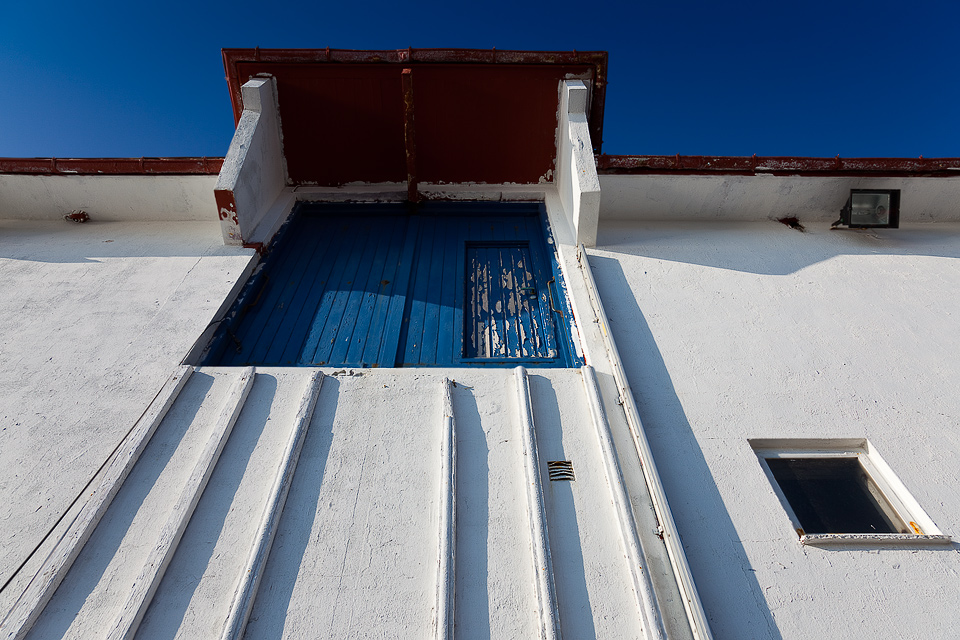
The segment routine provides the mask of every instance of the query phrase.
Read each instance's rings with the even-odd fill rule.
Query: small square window
[[[774,457],[765,461],[805,533],[910,533],[906,526],[855,457],[808,458]]]
[[[950,537],[942,534],[882,459],[872,450],[867,440],[750,440],[751,444],[803,543],[808,544],[883,544],[950,543]]]

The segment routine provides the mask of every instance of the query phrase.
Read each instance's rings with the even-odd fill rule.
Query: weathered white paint
[[[947,178],[839,177],[777,176],[763,174],[752,176],[728,175],[601,175],[600,182],[603,191],[602,220],[671,220],[675,221],[762,220],[796,217],[802,222],[832,222],[837,220],[852,188],[901,189],[901,223],[939,221],[960,221],[960,176]]]
[[[618,349],[609,329],[609,323],[587,256],[585,247],[581,245],[579,256],[581,269],[588,284],[587,291],[590,296],[599,327],[604,336],[607,353],[619,394],[618,402],[623,408],[640,461],[646,483],[658,521],[659,533],[665,544],[687,615],[690,630],[694,638],[704,640],[712,639],[712,633],[701,603],[687,559],[684,553],[676,524],[673,517],[645,430],[636,409],[634,395],[623,371],[623,365]]]
[[[64,578],[70,567],[91,535],[167,412],[193,371],[192,367],[182,366],[177,368],[111,457],[110,464],[100,483],[81,508],[78,515],[70,521],[66,531],[56,542],[53,550],[47,555],[39,569],[30,579],[28,587],[22,591],[13,607],[0,622],[3,637],[20,639],[25,636]]]
[[[623,410],[612,362],[607,354],[606,322],[598,317],[593,300],[598,293],[579,260],[579,249],[573,244],[575,236],[570,224],[566,218],[556,190],[546,190],[545,204],[567,290],[568,299],[575,321],[571,323],[572,334],[579,344],[586,362],[594,368],[622,476],[641,546],[655,591],[663,625],[669,638],[693,638],[687,613],[670,557],[663,542],[659,523],[630,425]]]
[[[503,201],[507,202],[542,201],[546,191],[556,190],[553,184],[520,185],[512,184],[445,184],[419,183],[418,189],[425,200],[480,201]],[[285,188],[300,201],[349,202],[405,202],[408,195],[405,183],[364,183],[343,185],[339,187],[299,186]]]
[[[560,83],[560,118],[558,132],[556,181],[562,204],[567,216],[576,232],[576,242],[591,246],[595,245],[600,203],[600,184],[597,173],[586,110],[590,91],[581,80],[567,80]]]
[[[537,604],[539,616],[539,636],[545,640],[560,638],[560,623],[543,495],[541,468],[538,452],[532,405],[525,367],[517,367],[515,371],[518,399],[519,419],[523,454],[526,506],[529,521],[530,541],[532,549],[534,582],[536,586]]]
[[[77,210],[85,210],[93,222],[121,221],[136,222],[175,221],[217,221],[217,209],[213,195],[216,176],[208,175],[169,176],[165,175],[125,175],[117,176],[61,175],[43,176],[0,174],[0,219],[21,220],[62,220],[65,215]]]
[[[0,279],[5,285],[0,305],[0,417],[0,493],[6,497],[0,508],[0,585],[29,559],[0,597],[0,610],[4,615],[86,501],[84,497],[73,503],[90,481],[91,492],[103,478],[96,473],[146,409],[252,260],[253,250],[223,247],[216,221],[167,223],[100,222],[96,218],[82,225],[62,221],[0,221]],[[30,555],[64,513],[68,514],[36,552]]]
[[[307,430],[312,418],[324,375],[319,371],[312,371],[308,378],[306,390],[301,400],[285,450],[270,492],[270,498],[265,506],[250,554],[241,574],[221,636],[221,640],[240,640],[244,633],[246,625],[270,551],[292,478],[298,462]]]
[[[310,424],[301,423],[302,410],[308,400],[306,391],[316,370],[274,369],[270,373],[258,368],[255,383],[169,567],[138,630],[137,638],[220,638],[235,606],[238,580],[250,568],[251,552],[264,535],[263,518],[278,496],[273,485],[279,470],[292,465],[289,446],[301,424],[306,429],[301,450],[290,486],[291,491],[305,459],[303,452],[308,445],[312,422],[332,396],[323,392],[335,381],[325,376]],[[236,376],[236,368],[204,369],[197,372],[198,382],[217,385]],[[283,552],[276,533],[266,558],[267,562]],[[266,588],[262,581],[253,596],[260,597]],[[281,518],[290,498],[289,490],[284,505],[277,515]],[[134,537],[138,533],[131,528],[126,535]],[[162,429],[176,428],[172,421]]]
[[[385,370],[330,371],[308,431],[247,630],[248,637],[309,635],[334,638],[383,628],[407,637],[431,633],[431,611],[436,605],[437,556],[436,533],[443,501],[441,457],[442,430],[424,422],[424,402],[446,377],[456,375],[450,412],[457,420],[457,538],[455,578],[457,626],[464,634],[497,637],[531,637],[540,627],[528,520],[523,453],[516,378],[510,370]],[[262,481],[282,467],[295,424],[296,400],[315,369],[265,368],[261,370],[139,629],[136,637],[211,637],[220,633],[229,615],[238,573],[248,565],[251,546],[262,532],[259,516],[275,494]],[[629,569],[605,475],[603,457],[592,429],[578,370],[543,370],[529,377],[528,412],[536,416],[536,445],[545,459],[570,459],[576,466],[577,482],[545,483],[543,494],[563,629],[569,637],[643,637]],[[176,497],[217,428],[212,428],[239,370],[231,368],[203,368],[194,373],[28,638],[100,637],[131,591],[141,568],[156,551],[156,533],[177,509]]]
[[[456,432],[451,393],[451,381],[445,377],[442,381],[441,444],[440,467],[441,471],[438,546],[435,616],[435,637],[453,639],[455,626],[456,582]]]
[[[960,494],[956,490],[956,470],[960,464],[958,370],[960,297],[960,226],[955,222],[916,223],[906,215],[901,230],[829,231],[829,218],[814,219],[803,234],[773,221],[601,222],[598,250],[590,251],[590,261],[684,545],[705,609],[717,638],[884,637],[892,632],[911,638],[950,638],[960,626],[960,609],[942,605],[945,594],[960,592],[960,556],[956,546],[905,549],[882,545],[831,547],[802,545],[750,445],[749,439],[866,439],[877,447],[887,464],[945,535],[960,532]]]
[[[241,87],[243,110],[215,186],[215,190],[232,193],[235,211],[221,211],[220,216],[224,243],[233,245],[263,240],[254,240],[254,231],[259,227],[275,228],[275,218],[284,219],[289,212],[282,202],[278,202],[287,182],[285,159],[283,154],[282,135],[276,92],[275,80],[271,78],[252,78]]]
[[[617,516],[622,539],[626,550],[632,576],[639,617],[642,621],[645,637],[651,640],[664,638],[664,633],[660,613],[646,561],[641,548],[635,522],[629,511],[629,504],[614,447],[609,425],[607,421],[594,370],[591,366],[587,365],[581,368],[588,404],[603,455],[607,479]]]
[[[168,566],[205,488],[253,384],[255,374],[252,366],[240,371],[229,392],[212,430],[212,434],[206,443],[190,474],[159,533],[147,559],[131,586],[124,604],[105,635],[110,640],[132,640]]]

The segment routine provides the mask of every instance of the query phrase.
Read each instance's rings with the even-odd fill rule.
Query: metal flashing
[[[778,156],[774,157],[750,156],[666,156],[610,155],[602,154],[596,157],[598,172],[602,175],[633,175],[656,174],[691,175],[756,175],[760,174],[777,175],[824,176],[929,177],[957,177],[960,169],[960,158],[845,158],[836,157],[830,158]]]
[[[0,158],[0,174],[43,175],[215,175],[219,173],[224,159],[220,157],[160,157],[152,158],[143,157],[139,158]]]

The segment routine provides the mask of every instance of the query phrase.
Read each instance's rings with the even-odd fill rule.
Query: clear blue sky
[[[449,47],[547,50],[607,50],[610,54],[603,151],[614,154],[861,156],[917,157],[960,156],[960,86],[956,69],[960,36],[960,2],[852,1],[646,2],[525,3],[492,1],[464,4],[445,2],[194,2],[7,2],[0,19],[0,157],[223,156],[233,133],[233,120],[219,51],[223,47],[298,47],[366,49]]]

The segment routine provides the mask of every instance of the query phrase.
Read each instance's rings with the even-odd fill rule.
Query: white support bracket
[[[560,199],[571,227],[576,235],[576,243],[592,247],[596,244],[600,199],[600,187],[589,129],[587,110],[589,90],[581,80],[565,80],[560,83],[560,109],[557,148],[557,183]]]
[[[241,245],[254,242],[265,242],[270,238],[258,238],[253,235],[257,227],[275,229],[279,220],[267,220],[284,216],[290,212],[283,199],[287,176],[275,81],[273,77],[257,77],[250,80],[241,87],[243,111],[223,164],[214,192],[220,219],[224,243],[228,245]]]

